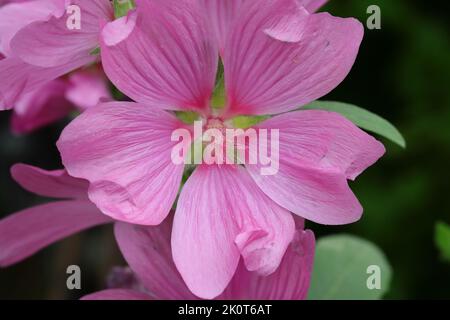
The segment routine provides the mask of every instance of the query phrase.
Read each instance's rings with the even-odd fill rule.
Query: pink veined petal
[[[86,295],[80,299],[82,300],[152,300],[150,296],[144,293],[138,291],[127,289],[109,289],[100,291]]]
[[[240,7],[245,0],[234,0],[230,1],[218,0],[200,0],[202,5],[205,9],[205,13],[209,21],[211,27],[216,36],[221,53],[222,53],[225,45],[226,38],[240,12]],[[310,12],[314,12],[326,3],[329,0],[297,0],[299,4],[305,7]]]
[[[297,230],[294,239],[288,248],[278,269],[271,275],[263,277],[253,272],[246,270],[244,264],[241,263],[234,277],[226,291],[218,298],[223,299],[268,300],[302,300],[306,299],[310,283],[313,267],[315,244],[314,234],[309,230]]]
[[[97,70],[88,71],[84,70],[73,73],[68,80],[70,84],[65,94],[65,97],[81,110],[87,109],[96,105],[100,102],[104,102],[112,99],[110,92],[109,92],[107,80],[103,73]]]
[[[245,0],[234,0],[230,1],[216,0],[201,0],[202,5],[206,11],[205,13],[209,19],[210,25],[216,35],[217,41],[218,39],[220,51],[223,51],[225,44],[226,38],[236,18],[240,12],[240,7]],[[329,0],[297,0],[299,4],[305,7],[310,12],[314,12]]]
[[[0,60],[0,110],[7,110],[13,108],[18,101],[26,94],[33,92],[40,89],[49,82],[69,72],[85,65],[92,63],[97,59],[93,56],[87,56],[85,57],[57,67],[45,68],[30,65],[15,57],[11,57]]]
[[[228,108],[227,115],[246,114],[272,114],[284,112],[306,104],[326,94],[336,87],[346,76],[354,63],[363,35],[363,28],[360,22],[352,18],[346,19],[334,17],[326,13],[310,14],[294,0],[280,0],[278,1],[247,1],[241,8],[242,12],[228,36],[223,57]]]
[[[315,12],[321,7],[325,5],[329,0],[299,0],[299,3],[303,6],[310,12]]]
[[[260,165],[247,165],[248,170],[256,183],[270,198],[288,210],[302,217],[315,222],[325,224],[344,224],[353,222],[358,220],[362,213],[362,207],[348,186],[347,179],[354,179],[363,171],[378,160],[384,154],[385,150],[382,144],[339,114],[325,111],[312,110],[287,113],[263,122],[258,127],[270,130],[279,129],[279,171],[274,175],[264,176],[260,174]]]
[[[110,218],[102,214],[98,210],[93,204],[87,201],[75,200],[69,201],[60,201],[37,206],[20,211],[0,220],[0,266],[5,267],[18,262],[30,256],[45,247],[55,242],[85,229],[98,225],[110,222]]]
[[[207,18],[211,28],[215,35],[216,40],[218,41],[218,46],[222,54],[224,48],[227,35],[240,11],[240,7],[245,0],[234,0],[230,1],[216,0],[200,0],[202,6],[205,10],[205,14]]]
[[[24,95],[17,101],[12,118],[11,124],[13,132],[20,134],[27,133],[52,123],[64,117],[73,109],[73,105],[68,101],[66,100],[64,95],[68,85],[66,81],[60,79],[56,79],[48,83],[38,90]]]
[[[102,62],[106,73],[111,81],[125,94],[138,102],[148,103],[166,109],[184,110],[188,109],[202,111],[209,107],[209,103],[214,84],[218,60],[218,52],[212,31],[208,28],[202,9],[196,1],[178,0],[162,0],[144,1],[136,1],[137,9],[121,19],[106,25],[102,33],[102,44],[101,48]]]
[[[89,197],[104,213],[118,220],[132,223],[148,225],[157,225],[167,216],[177,195],[183,172],[184,166],[172,164],[171,150],[179,142],[171,142],[171,135],[174,130],[185,126],[173,115],[147,105],[129,102],[112,102],[98,105],[85,111],[65,128],[57,144],[64,164],[70,175],[90,181]]]
[[[294,222],[290,213],[280,207],[260,192],[243,167],[225,166],[208,166],[202,165],[197,168],[182,189],[175,215],[172,236],[172,247],[174,262],[190,290],[199,297],[210,299],[216,297],[226,288],[236,269],[241,255],[243,256],[247,269],[266,275],[275,271],[294,233]]]
[[[11,40],[18,31],[29,24],[36,21],[46,21],[53,16],[61,16],[64,12],[65,4],[65,0],[33,0],[35,1],[12,2],[5,5],[0,8],[0,52],[7,56],[11,55],[10,42]]]
[[[291,43],[297,43],[302,40],[309,20],[309,12],[303,7],[291,0],[284,0],[285,4],[294,4],[284,8],[284,10],[274,11],[269,21],[271,20],[263,30],[265,34],[274,39],[282,42]],[[279,0],[280,4],[283,0]]]
[[[72,0],[71,5],[80,10],[78,17],[76,11],[70,11],[71,7],[67,6],[67,12],[60,17],[53,17],[48,21],[43,22],[39,21],[30,24],[19,30],[11,41],[11,46],[14,54],[21,58],[24,62],[41,67],[53,67],[69,63],[74,60],[84,59],[94,49],[99,46],[99,38],[101,22],[113,20],[113,13],[112,6],[109,0]],[[71,20],[79,18],[80,23],[79,27],[71,24]]]
[[[101,38],[104,42],[106,46],[114,46],[127,39],[135,29],[138,15],[135,10],[130,10],[127,15],[114,20],[104,25],[101,31]]]
[[[186,300],[197,299],[188,289],[173,263],[170,244],[171,225],[171,219],[167,219],[161,225],[154,227],[141,226],[122,223],[115,224],[115,236],[121,251],[128,264],[154,299],[168,300],[177,299]]]
[[[87,181],[69,176],[65,170],[57,170],[49,171],[41,169],[37,167],[19,163],[12,166],[11,169],[11,174],[14,180],[25,189],[28,191],[45,197],[75,199],[87,199],[88,182]]]

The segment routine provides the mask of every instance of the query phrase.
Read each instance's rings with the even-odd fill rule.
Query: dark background
[[[386,140],[387,155],[376,165],[363,174],[351,185],[365,209],[364,218],[351,226],[325,227],[309,223],[308,227],[314,230],[317,236],[333,233],[352,233],[373,241],[385,252],[393,268],[393,279],[391,288],[385,299],[450,298],[450,265],[441,259],[434,243],[434,228],[436,221],[441,220],[450,223],[450,55],[449,1],[375,0],[331,0],[324,10],[338,16],[353,16],[365,23],[368,16],[365,11],[370,4],[381,6],[382,30],[367,30],[358,59],[351,73],[344,83],[324,99],[350,102],[370,110],[390,120],[404,135],[408,145],[406,151]],[[105,276],[112,266],[124,264],[113,238],[111,226],[104,226],[73,236],[40,252],[31,258],[12,267],[0,270],[0,298],[77,298],[83,294],[104,288]],[[0,217],[48,200],[29,194],[16,185],[9,176],[9,167],[16,162],[23,162],[49,169],[60,168],[60,162],[55,143],[65,122],[42,129],[31,135],[18,137],[11,134],[9,128],[9,112],[1,112],[0,117]],[[82,290],[69,292],[66,288],[66,267],[71,264],[80,265],[82,272]]]

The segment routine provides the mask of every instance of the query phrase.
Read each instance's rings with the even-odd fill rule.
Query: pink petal
[[[75,60],[60,66],[49,68],[43,68],[24,63],[23,61],[15,57],[11,57],[0,60],[0,110],[12,109],[16,103],[26,94],[33,92],[40,89],[46,84],[55,79],[67,73],[80,67],[94,62],[96,58],[93,56],[88,56],[81,59]]]
[[[374,163],[384,154],[385,150],[382,144],[367,134],[341,115],[325,111],[298,111],[277,116],[260,124],[259,128],[280,129],[279,154],[279,170],[277,174],[268,176],[260,175],[260,165],[251,165],[247,167],[254,180],[263,191],[273,200],[288,210],[309,220],[324,224],[344,224],[353,222],[358,220],[362,213],[362,207],[348,186],[347,179],[353,179],[368,167]]]
[[[6,4],[0,8],[0,52],[7,56],[11,55],[10,42],[17,32],[24,27],[36,21],[46,21],[53,16],[61,16],[64,12],[64,0],[36,0],[32,1],[20,2]]]
[[[226,291],[218,298],[237,300],[235,299],[254,300],[302,300],[306,299],[310,283],[313,266],[315,243],[314,234],[309,230],[306,231],[298,230],[295,235],[294,239],[288,248],[278,269],[272,274],[266,277],[259,276],[258,274],[246,270],[243,264],[240,264],[238,270]]]
[[[174,299],[179,299],[183,300],[196,298],[188,289],[184,283],[174,264],[172,259],[170,243],[171,223],[167,220],[157,227],[147,227],[122,223],[115,224],[115,236],[121,251],[127,262],[144,286],[149,292],[153,298],[165,300]]]
[[[175,116],[147,105],[128,102],[116,102],[100,104],[84,112],[65,128],[57,144],[64,164],[70,175],[88,180],[91,184],[89,190],[89,198],[106,214],[118,220],[145,225],[157,225],[167,216],[177,195],[183,172],[183,165],[175,165],[171,160],[171,150],[179,142],[171,142],[171,135],[174,130],[184,126]]]
[[[70,85],[66,92],[65,97],[81,110],[87,109],[96,105],[100,102],[107,100],[111,100],[111,95],[109,91],[107,80],[103,73],[98,70],[93,70],[89,71],[83,70],[74,73],[70,76],[69,81]]]
[[[126,289],[108,289],[90,294],[89,294],[81,298],[81,300],[151,300],[150,296],[140,292],[132,290]]]
[[[16,133],[28,133],[42,127],[52,123],[66,116],[73,108],[72,104],[66,100],[64,95],[67,88],[67,82],[60,79],[56,79],[46,84],[40,89],[24,95],[18,100],[15,106],[12,121],[12,130]]]
[[[124,93],[136,101],[143,102],[167,109],[188,109],[203,110],[209,106],[209,102],[214,84],[218,58],[218,50],[212,33],[206,24],[202,9],[197,2],[184,0],[162,0],[144,1],[137,1],[137,10],[131,13],[120,21],[111,23],[106,26],[102,35],[102,62],[106,73],[111,81]]]
[[[76,201],[62,201],[50,203],[26,209],[11,215],[4,219],[0,220],[0,266],[5,267],[18,262],[30,256],[45,247],[57,241],[67,237],[80,231],[94,226],[107,223],[112,220],[99,212],[91,202],[78,200]]]
[[[44,67],[53,67],[68,63],[74,60],[84,59],[94,49],[99,45],[100,22],[113,20],[113,12],[111,3],[107,0],[73,0],[70,5],[76,5],[81,9],[80,16],[80,29],[72,29],[68,28],[67,24],[71,16],[67,13],[59,17],[53,17],[48,21],[42,22],[38,21],[30,24],[21,29],[14,37],[11,42],[11,46],[15,55],[19,56],[24,62],[34,65]]]
[[[49,171],[25,164],[16,164],[11,167],[11,174],[14,180],[25,189],[30,192],[46,197],[59,198],[87,199],[87,193],[88,185],[87,181],[69,176],[65,170],[57,170]]]
[[[218,42],[221,53],[222,53],[225,45],[226,39],[236,19],[239,15],[241,11],[241,6],[244,2],[244,0],[234,0],[230,1],[218,0],[201,0],[201,6],[205,8],[205,14],[209,20],[210,26],[215,34]],[[299,4],[305,7],[310,12],[314,12],[329,0],[297,0]]]
[[[303,7],[297,4],[292,6],[289,10],[283,10],[273,15],[272,22],[262,31],[271,38],[284,42],[291,43],[297,43],[303,39],[303,35],[306,29],[309,19],[309,12]],[[293,4],[294,2],[291,0],[285,2]]]
[[[218,42],[221,53],[223,53],[226,39],[229,32],[232,28],[235,21],[241,12],[240,7],[243,4],[244,0],[234,0],[230,1],[216,0],[201,0],[201,4],[205,9],[205,14],[209,20],[210,26],[215,34]],[[305,7],[310,12],[314,12],[329,0],[297,0],[299,4]]]
[[[201,0],[201,5],[205,10],[205,14],[213,31],[218,42],[218,46],[221,52],[223,51],[225,45],[225,41],[229,31],[231,28],[235,20],[238,16],[240,11],[240,7],[245,0],[222,1],[224,0]]]
[[[299,0],[299,3],[303,6],[310,12],[316,12],[317,10],[328,2],[328,0]]]
[[[199,166],[184,185],[179,199],[175,216],[172,237],[172,246],[174,261],[184,280],[192,292],[200,297],[209,299],[218,296],[226,287],[233,276],[242,253],[247,269],[266,275],[275,271],[294,233],[294,222],[291,215],[262,194],[242,167],[222,166]]]
[[[354,63],[363,35],[363,27],[357,20],[337,18],[325,13],[311,15],[294,0],[282,1],[248,1],[241,7],[242,13],[231,31],[226,43],[223,59],[228,103],[228,116],[239,114],[271,114],[284,112],[306,104],[326,94],[336,87],[346,76]]]
[[[103,28],[101,32],[101,36],[106,46],[114,46],[127,39],[131,34],[135,30],[136,22],[138,15],[135,10],[130,10],[127,15],[119,18],[106,24]]]

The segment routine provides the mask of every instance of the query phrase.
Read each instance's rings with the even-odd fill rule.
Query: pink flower
[[[0,52],[7,58],[0,60],[0,110],[11,109],[24,94],[35,92],[51,81],[76,69],[96,62],[99,57],[91,52],[100,45],[98,41],[101,23],[113,20],[113,9],[109,0],[35,0],[23,2],[10,3],[0,7]],[[66,11],[69,5],[77,5],[81,10],[80,29],[71,29],[67,27],[67,22],[70,16]]]
[[[72,104],[65,98],[65,91],[67,90],[68,84],[64,79],[56,79],[46,84],[38,90],[23,95],[16,103],[11,119],[11,127],[13,132],[17,134],[22,134],[29,133],[39,128],[59,120],[67,115],[73,108]]]
[[[88,108],[94,106],[101,101],[111,100],[111,96],[108,89],[106,79],[99,69],[78,71],[70,75],[68,79],[59,78],[43,85],[40,89],[34,91],[23,95],[16,103],[13,113],[11,125],[14,132],[21,134],[28,133],[46,125],[50,124],[66,116],[72,111],[78,110],[83,111]]]
[[[104,290],[83,297],[84,300],[150,300],[185,300],[198,299],[188,289],[172,260],[170,245],[170,235],[171,229],[170,218],[157,227],[148,227],[119,223],[115,224],[115,236],[123,255],[139,281],[130,281],[128,273],[127,280],[122,287]],[[303,225],[299,227],[277,271],[266,277],[262,277],[253,272],[249,272],[241,261],[238,267],[236,273],[223,293],[215,298],[219,299],[246,300],[305,300],[309,287],[313,263],[315,242],[313,233],[309,230],[303,231]]]
[[[86,193],[88,182],[71,177],[63,170],[48,171],[22,164],[16,164],[11,169],[12,177],[25,189],[36,194],[61,200],[40,205],[20,211],[0,220],[0,266],[5,267],[18,262],[33,254],[52,243],[85,229],[98,225],[113,222],[110,218],[101,213],[88,199]]]
[[[31,192],[44,196],[72,200],[60,200],[37,206],[15,213],[0,221],[0,266],[5,267],[21,261],[41,249],[55,242],[85,229],[114,221],[101,213],[86,197],[88,182],[68,176],[64,170],[48,171],[22,164],[16,164],[11,170],[13,178],[23,187]],[[86,297],[92,299],[120,298],[125,299],[196,299],[185,285],[172,260],[170,248],[170,233],[171,219],[167,219],[164,223],[157,227],[134,226],[121,222],[115,222],[115,236],[123,255],[139,279],[139,283],[130,280],[128,290],[112,290],[100,292]],[[241,262],[231,283],[219,298],[236,299],[305,299],[309,287],[314,253],[314,235],[310,230],[303,231],[303,220],[298,218],[298,228],[296,235],[276,273],[264,278],[247,271]],[[135,291],[129,291],[132,287]]]
[[[363,34],[363,27],[357,20],[332,17],[328,13],[311,14],[295,0],[284,0],[232,2],[212,2],[207,7],[203,1],[138,1],[136,9],[127,16],[106,25],[102,32],[101,50],[103,66],[107,75],[120,90],[137,102],[101,104],[86,111],[65,129],[58,143],[64,164],[70,175],[90,181],[89,197],[102,212],[118,220],[145,225],[157,225],[167,217],[178,194],[184,167],[172,163],[170,154],[175,143],[170,140],[172,131],[187,126],[166,110],[195,111],[205,118],[221,122],[237,115],[279,114],[302,106],[330,92],[346,77],[356,57]],[[358,220],[362,213],[362,207],[347,184],[347,179],[354,179],[384,153],[383,145],[338,114],[322,111],[299,111],[275,116],[259,124],[257,128],[280,129],[279,172],[271,176],[260,176],[259,165],[236,166],[199,165],[188,179],[179,196],[172,232],[172,251],[175,264],[190,290],[202,298],[215,298],[228,286],[238,267],[241,255],[247,269],[265,276],[274,273],[295,233],[293,214],[322,224],[345,224]],[[217,116],[210,106],[220,51],[224,67],[227,103]],[[324,1],[304,1],[308,8],[316,8]]]
[[[53,16],[57,17],[64,15],[64,1],[60,0],[34,0],[30,1],[7,1],[0,9],[0,52],[7,56],[12,56],[11,41],[20,30],[30,24],[37,21],[45,21],[49,19]]]
[[[65,93],[66,98],[81,111],[83,111],[94,106],[103,101],[112,100],[112,97],[109,89],[107,80],[101,68],[95,68],[88,70],[82,70],[72,73],[68,78],[69,87]]]

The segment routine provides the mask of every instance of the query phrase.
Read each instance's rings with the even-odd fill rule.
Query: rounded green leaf
[[[380,135],[405,148],[406,144],[405,140],[401,134],[390,122],[379,116],[369,111],[354,105],[346,103],[330,101],[315,101],[299,109],[316,109],[332,111],[339,113],[354,123],[354,124],[363,129]]]
[[[435,228],[435,242],[441,253],[442,258],[449,262],[450,262],[450,225],[447,224],[443,222],[437,222]]]
[[[313,274],[308,298],[311,300],[344,300],[348,299],[367,300],[379,299],[386,293],[389,288],[391,277],[391,268],[385,256],[380,249],[369,241],[350,235],[335,235],[320,238],[316,246],[316,250]]]

